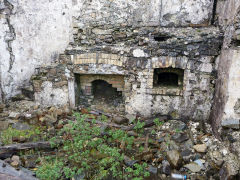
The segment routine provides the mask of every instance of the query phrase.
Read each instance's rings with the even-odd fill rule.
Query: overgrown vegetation
[[[75,176],[80,176],[85,178],[83,179],[93,179],[98,180],[106,178],[110,176],[116,179],[127,179],[140,180],[150,175],[147,169],[147,163],[136,159],[136,155],[143,151],[143,147],[135,145],[135,137],[129,135],[124,131],[119,129],[107,128],[99,126],[95,123],[96,120],[88,115],[84,114],[75,113],[76,119],[75,121],[69,121],[59,132],[57,137],[63,140],[63,145],[58,148],[57,156],[41,158],[41,164],[36,173],[38,178],[45,180],[46,179],[62,179],[71,178]],[[135,127],[136,132],[141,132],[144,125],[144,123],[138,121]],[[52,145],[57,146],[53,143],[58,139],[56,137],[51,139]],[[106,117],[102,117],[102,121],[106,121]],[[86,119],[91,119],[91,122],[87,122]]]
[[[1,142],[5,145],[14,143],[13,142],[14,138],[18,138],[18,140],[25,139],[29,139],[27,138],[33,137],[32,141],[36,141],[39,140],[39,136],[37,136],[41,134],[41,131],[39,127],[36,127],[34,126],[27,130],[19,130],[15,129],[10,126],[9,128],[1,132],[0,136]]]

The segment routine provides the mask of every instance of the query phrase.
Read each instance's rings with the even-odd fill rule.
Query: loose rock
[[[20,170],[18,172],[17,170],[6,163],[4,161],[0,160],[0,178],[3,177],[8,177],[8,176],[12,178],[12,177],[16,178],[13,180],[36,180],[38,179],[34,177],[27,173]]]
[[[9,122],[7,121],[0,121],[0,131],[2,131],[8,129],[9,126]]]
[[[202,153],[206,152],[207,148],[208,147],[204,144],[198,144],[193,146],[194,150],[198,151],[196,152],[201,152]]]
[[[172,151],[168,151],[167,154],[167,158],[171,165],[172,166],[175,168],[176,168],[180,165],[181,161],[181,157],[179,152],[176,150],[170,150]]]
[[[13,124],[12,127],[13,128],[17,130],[29,130],[30,128],[30,126],[28,124],[24,123],[16,122],[18,123]]]
[[[225,127],[235,129],[239,129],[240,127],[240,123],[239,119],[227,119],[222,121],[222,126]]]
[[[15,168],[19,166],[20,164],[20,160],[19,156],[14,155],[14,157],[13,155],[11,159],[12,163],[11,161],[11,166],[15,167]]]
[[[191,163],[190,163],[186,165],[183,166],[187,168],[189,169],[189,170],[195,173],[201,171],[201,168],[197,163],[193,162]]]
[[[167,174],[165,175],[170,175],[171,173],[171,167],[168,161],[164,160],[163,162],[162,160],[162,173]]]
[[[124,117],[120,116],[115,116],[114,118],[113,116],[113,121],[118,124],[123,124],[128,122],[128,119]]]

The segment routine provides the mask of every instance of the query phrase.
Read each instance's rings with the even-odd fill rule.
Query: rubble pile
[[[217,139],[213,134],[209,124],[190,121],[186,121],[174,120],[159,116],[155,118],[161,120],[156,122],[152,119],[141,119],[139,116],[139,121],[144,121],[146,123],[141,134],[134,130],[134,124],[124,117],[116,114],[110,114],[95,110],[83,109],[75,109],[76,112],[80,112],[91,116],[98,120],[104,114],[108,122],[103,122],[99,121],[100,125],[104,124],[112,128],[122,128],[135,138],[134,142],[137,147],[143,145],[145,148],[142,153],[134,154],[135,160],[130,157],[126,156],[124,163],[127,165],[145,161],[148,165],[148,169],[151,174],[150,179],[169,179],[172,173],[186,175],[188,179],[234,179],[239,178],[240,168],[240,131],[236,129],[227,128],[223,130],[222,136],[222,140]],[[41,164],[38,159],[39,155],[49,154],[54,155],[58,149],[43,149],[36,151],[26,148],[25,150],[12,152],[8,154],[1,152],[7,145],[12,146],[2,142],[4,132],[10,128],[20,131],[27,131],[37,127],[40,129],[40,133],[36,133],[29,137],[12,137],[12,143],[18,146],[22,144],[31,143],[42,141],[48,141],[50,137],[57,136],[57,132],[68,125],[69,120],[73,120],[72,111],[67,107],[46,107],[44,108],[29,100],[21,100],[0,106],[1,113],[0,128],[1,126],[0,145],[0,157],[8,166],[0,168],[0,175],[5,174],[7,178],[8,172],[5,170],[9,165],[17,169],[28,169],[33,174]],[[34,136],[39,136],[35,140]]]

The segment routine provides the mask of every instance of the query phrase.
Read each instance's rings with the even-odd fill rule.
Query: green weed
[[[22,137],[27,139],[31,137],[33,135],[40,135],[41,133],[41,131],[39,127],[33,127],[35,126],[31,127],[31,129],[27,130],[17,130],[11,127],[10,127],[7,129],[1,132],[0,138],[4,145],[11,144],[13,143],[13,138],[15,137],[19,138]],[[33,140],[33,141],[37,141],[39,137],[40,136],[36,136]]]
[[[149,176],[146,163],[135,163],[133,167],[127,167],[124,163],[124,157],[126,152],[131,151],[134,144],[134,137],[130,136],[123,130],[107,129],[103,135],[102,128],[94,124],[94,120],[90,123],[85,121],[88,117],[88,115],[83,115],[75,112],[76,121],[68,121],[69,125],[64,127],[57,135],[63,139],[63,146],[58,147],[60,154],[64,154],[64,156],[59,156],[53,160],[43,160],[41,166],[37,171],[37,177],[44,180],[49,179],[53,180],[71,178],[77,175],[84,174],[86,179],[90,179],[99,180],[111,176],[116,179],[133,179],[138,180],[143,179],[143,177]],[[138,122],[136,130],[141,129],[145,124]],[[53,146],[56,139],[56,137],[51,140]]]

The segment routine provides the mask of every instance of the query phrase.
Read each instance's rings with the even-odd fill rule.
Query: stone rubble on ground
[[[220,176],[222,180],[228,179],[231,177],[239,177],[240,171],[240,132],[236,129],[227,128],[225,129],[227,136],[223,136],[222,141],[213,136],[211,128],[207,123],[203,130],[199,122],[188,121],[185,123],[179,120],[166,120],[161,126],[156,129],[156,136],[159,147],[158,152],[152,155],[143,157],[144,161],[151,162],[148,167],[151,177],[158,178],[167,179],[173,172],[187,175],[189,179],[215,179]],[[7,124],[7,127],[1,126],[2,131],[10,127],[20,130],[28,130],[31,125],[35,125],[39,123],[47,125],[46,133],[53,135],[60,129],[71,125],[67,123],[68,119],[68,114],[72,111],[67,107],[53,107],[43,108],[29,101],[24,101],[11,102],[3,109],[0,121],[0,125]],[[5,162],[10,164],[13,168],[19,168],[24,167],[28,169],[36,168],[37,164],[37,156],[18,156],[14,155],[9,158],[5,159]],[[112,122],[120,125],[128,123],[125,117],[114,114]],[[129,157],[125,157],[125,163],[128,167],[139,161],[137,160],[133,160]],[[23,139],[23,137],[18,137],[17,143],[32,141],[30,139]],[[101,116],[100,112],[91,110],[91,113],[96,117]],[[154,129],[150,127],[145,129],[150,132]],[[14,111],[19,116],[12,116]]]

